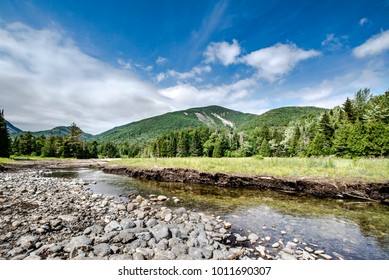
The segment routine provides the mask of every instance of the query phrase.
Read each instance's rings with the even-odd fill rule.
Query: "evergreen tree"
[[[269,157],[270,155],[271,150],[270,149],[270,145],[268,141],[264,138],[260,147],[259,151],[259,155],[261,155],[263,157]]]
[[[10,145],[11,143],[9,133],[7,127],[7,125],[4,118],[4,110],[1,110],[0,113],[0,157],[4,157],[8,158],[10,155]]]
[[[343,108],[342,108],[345,113],[347,119],[352,122],[355,122],[356,118],[356,115],[354,110],[353,105],[350,99],[348,97],[343,105]]]

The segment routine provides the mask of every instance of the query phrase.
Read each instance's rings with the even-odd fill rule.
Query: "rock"
[[[120,225],[122,229],[127,229],[136,227],[136,224],[130,219],[126,218],[122,220],[121,219]]]
[[[150,228],[156,226],[158,223],[156,219],[151,219],[146,222],[146,227]]]
[[[276,242],[272,244],[272,248],[276,248],[280,247],[280,243],[278,242]]]
[[[136,234],[129,229],[126,229],[121,231],[114,237],[113,238],[113,242],[118,243],[126,244],[131,242],[136,239]]]
[[[313,253],[315,251],[313,249],[307,246],[303,248],[305,249],[304,250],[309,253]]]
[[[316,250],[315,249],[314,254],[318,255],[323,254],[326,252],[323,250]]]
[[[158,242],[162,239],[170,239],[172,236],[172,234],[169,228],[165,226],[161,225],[158,225],[150,229],[150,231],[153,235],[157,242]]]
[[[135,252],[133,255],[133,260],[145,260],[145,256],[140,252]]]
[[[180,201],[180,199],[176,198],[173,200],[175,204],[179,203]]]
[[[259,238],[259,236],[253,233],[251,233],[248,237],[248,239],[251,240],[249,241],[253,243],[256,242]]]
[[[133,260],[133,257],[131,255],[123,254],[113,254],[115,255],[111,255],[109,258],[109,260]]]
[[[65,245],[64,250],[66,252],[71,252],[75,249],[77,249],[81,247],[88,246],[92,245],[93,241],[84,235],[80,235],[82,236],[78,236],[71,238],[70,242],[69,242]]]
[[[159,195],[157,198],[157,200],[162,201],[166,201],[168,198],[167,197],[163,195]]]
[[[95,245],[93,248],[93,252],[99,257],[104,257],[110,255],[111,251],[111,250],[110,246],[106,243],[100,243],[102,244]]]
[[[61,215],[57,217],[63,221],[70,223],[73,223],[77,221],[77,217],[72,215]]]
[[[288,233],[285,231],[281,231],[280,234],[282,235],[286,235]]]
[[[266,255],[266,247],[262,246],[263,245],[258,245],[258,246],[254,248],[260,253],[261,257],[265,257]]]
[[[133,203],[129,202],[126,207],[126,209],[129,213],[130,212],[136,209],[136,205]]]
[[[340,254],[336,252],[332,252],[332,254],[340,260],[344,260],[345,258]]]
[[[323,258],[323,259],[330,260],[333,258],[329,255],[322,253],[318,255]]]
[[[28,249],[34,248],[35,244],[39,241],[39,237],[38,236],[30,235],[23,235],[25,236],[22,236],[17,240],[16,245],[17,245],[23,248]]]
[[[107,233],[114,231],[118,231],[122,229],[122,228],[118,222],[116,221],[112,221],[110,222],[105,226],[104,231]]]
[[[246,236],[242,236],[239,234],[235,234],[236,240],[238,242],[242,242],[247,241],[247,237]]]
[[[172,213],[168,213],[168,215],[167,213],[164,219],[165,222],[170,222],[172,219],[173,218]]]
[[[295,256],[284,251],[280,251],[282,252],[279,252],[278,257],[279,255],[280,259],[285,260],[297,260],[297,258]]]
[[[226,229],[230,229],[232,226],[232,224],[228,222],[225,222],[224,225],[225,230]]]

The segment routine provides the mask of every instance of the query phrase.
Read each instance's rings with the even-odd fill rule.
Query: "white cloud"
[[[377,55],[389,49],[389,30],[386,30],[372,37],[365,42],[361,45],[353,49],[353,54],[358,58],[363,58],[369,56]]]
[[[186,80],[189,79],[194,79],[198,81],[200,81],[199,80],[198,76],[204,74],[204,73],[208,73],[212,71],[212,68],[208,65],[202,67],[198,66],[193,67],[190,71],[186,72],[180,72],[173,70],[168,70],[168,71],[164,73],[160,73],[155,77],[157,82],[160,82],[168,78],[174,78],[180,81]]]
[[[265,48],[252,52],[240,59],[242,62],[255,68],[258,70],[258,77],[263,78],[271,82],[275,81],[281,78],[285,75],[289,73],[296,65],[298,63],[304,60],[314,57],[318,56],[322,53],[314,50],[304,50],[299,48],[294,44],[283,44],[279,43],[271,47]]]
[[[0,106],[5,109],[7,119],[19,125],[25,130],[37,130],[48,129],[60,125],[69,125],[74,121],[84,130],[91,133],[98,133],[130,121],[167,111],[172,107],[167,101],[152,85],[141,80],[126,70],[115,68],[84,53],[76,46],[74,42],[62,33],[56,30],[42,29],[34,29],[20,23],[5,25],[0,25]],[[118,60],[118,63],[127,66],[126,62]]]
[[[361,26],[365,25],[368,21],[368,20],[365,16],[365,18],[360,19],[359,24]]]
[[[240,55],[241,51],[240,47],[237,41],[237,40],[234,39],[231,45],[227,42],[210,43],[205,51],[203,55],[205,56],[205,62],[208,63],[212,63],[217,61],[218,60],[224,65],[226,66],[235,63],[238,56]]]
[[[264,106],[268,106],[266,98],[255,99],[255,91],[259,86],[257,81],[252,78],[247,78],[231,84],[221,85],[218,86],[210,85],[200,88],[188,83],[180,84],[159,90],[160,93],[173,101],[177,109],[184,109],[190,107],[194,107],[205,106],[213,104],[224,106],[232,109],[255,113],[263,110]]]
[[[343,45],[340,38],[335,37],[335,35],[333,34],[327,34],[326,37],[327,38],[323,41],[322,41],[321,45],[331,51],[336,51],[342,48]]]
[[[132,69],[131,63],[130,62],[126,62],[122,59],[121,58],[117,60],[117,63],[124,69],[128,69],[126,70]]]
[[[156,60],[156,61],[155,63],[159,65],[162,65],[168,61],[168,59],[164,57],[159,56]]]

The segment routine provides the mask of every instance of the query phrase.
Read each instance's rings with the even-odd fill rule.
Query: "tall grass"
[[[380,182],[389,180],[389,159],[359,159],[321,158],[253,158],[146,158],[124,159],[111,162],[111,164],[116,164],[131,167],[154,168],[166,168],[170,167],[179,168],[189,168],[201,171],[216,172],[222,172],[234,174],[253,176],[253,175],[274,176],[297,178],[308,177],[306,178],[329,179],[337,179],[345,181],[360,181]]]

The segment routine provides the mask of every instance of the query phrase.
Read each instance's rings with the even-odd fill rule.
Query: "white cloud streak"
[[[171,108],[166,98],[161,95],[152,85],[141,80],[127,70],[117,69],[85,54],[75,45],[73,41],[60,32],[47,29],[34,29],[20,23],[0,25],[0,103],[5,110],[7,118],[25,130],[36,130],[49,129],[56,125],[69,125],[74,121],[84,130],[91,133],[98,133],[124,123],[163,112]],[[128,68],[124,61],[119,62],[123,67]]]
[[[369,39],[361,45],[353,49],[353,54],[358,58],[364,58],[364,57],[377,55],[388,50],[389,48],[389,30],[387,30],[375,35]]]
[[[168,60],[167,58],[159,56],[156,60],[155,62],[157,65],[161,65],[165,64]]]
[[[294,44],[283,44],[279,43],[271,47],[265,48],[252,52],[240,59],[242,62],[253,67],[257,69],[258,73],[257,72],[258,77],[265,79],[271,82],[273,82],[281,78],[288,73],[300,62],[307,59],[321,55],[321,53],[317,51],[313,50],[304,50],[299,48]]]
[[[368,20],[365,16],[365,18],[360,19],[359,24],[361,26],[365,25],[368,21]]]
[[[212,71],[212,68],[208,65],[202,67],[198,66],[193,67],[190,71],[186,72],[180,72],[173,70],[169,70],[166,72],[157,74],[155,78],[157,82],[161,82],[166,79],[169,78],[174,78],[180,81],[182,81],[190,79],[198,79],[199,76]]]

